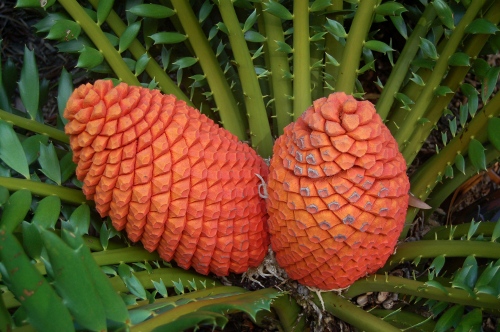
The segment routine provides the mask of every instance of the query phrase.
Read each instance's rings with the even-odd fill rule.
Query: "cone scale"
[[[396,142],[369,101],[359,102],[343,93],[333,93],[329,97],[316,100],[297,121],[288,125],[275,143],[269,171],[267,208],[269,215],[268,221],[272,247],[279,265],[284,268],[290,277],[307,286],[314,287],[324,290],[341,289],[349,286],[356,280],[379,269],[393,252],[404,223],[408,203],[409,181],[406,174],[406,162],[399,152]]]
[[[187,269],[192,267],[201,274],[214,273],[221,276],[231,273],[243,273],[250,267],[259,266],[267,252],[269,241],[267,226],[266,202],[259,196],[260,179],[254,174],[267,178],[268,168],[262,159],[247,145],[184,102],[155,90],[131,86],[121,83],[115,87],[110,80],[99,80],[92,84],[83,85],[76,89],[69,99],[64,114],[69,121],[64,130],[69,136],[78,179],[83,182],[83,191],[87,198],[95,201],[97,210],[102,217],[109,216],[115,228],[124,231],[133,242],[141,241],[148,251],[156,250],[165,261],[175,260],[180,267]]]

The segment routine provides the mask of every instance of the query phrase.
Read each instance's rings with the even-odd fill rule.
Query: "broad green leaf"
[[[40,143],[47,144],[48,142],[49,137],[45,135],[41,135],[37,134],[38,135],[34,135],[27,138],[21,143],[27,160],[28,165],[30,165],[35,161],[38,159],[40,152]]]
[[[154,44],[173,44],[181,42],[187,39],[186,35],[175,32],[158,32],[148,37],[154,40]]]
[[[482,221],[477,222],[473,219],[471,223],[470,224],[467,236],[467,240],[470,240],[475,233],[476,233],[477,229],[479,226],[481,222]]]
[[[152,330],[152,332],[171,331],[177,331],[196,330],[200,327],[212,327],[212,330],[220,330],[215,328],[225,329],[224,328],[227,323],[228,319],[223,314],[207,311],[202,310],[198,310],[195,312],[191,312],[178,317],[174,320],[168,324],[160,325]]]
[[[456,327],[460,321],[463,315],[464,309],[464,305],[454,305],[443,314],[437,322],[435,328],[435,332],[442,332],[449,331],[451,327]]]
[[[57,100],[58,110],[62,123],[65,124],[69,121],[64,118],[63,114],[68,100],[74,89],[72,78],[71,74],[63,67],[59,78],[58,85],[58,91]]]
[[[445,263],[445,255],[439,255],[441,256],[437,256],[432,262],[429,268],[434,268],[435,275],[438,276]]]
[[[66,40],[66,41],[78,38],[81,32],[81,26],[77,22],[70,20],[65,19],[61,19],[56,21],[54,25],[50,29],[48,34],[46,37],[47,39],[56,40]]]
[[[151,58],[150,57],[148,53],[144,53],[137,61],[135,67],[135,76],[139,76],[145,69],[147,65]]]
[[[403,18],[402,16],[390,16],[390,19],[395,27],[404,39],[408,39],[408,35],[406,23]]]
[[[82,261],[87,276],[95,290],[98,297],[103,306],[104,313],[107,319],[117,322],[126,323],[129,319],[128,312],[124,302],[112,285],[108,278],[96,263],[90,252],[89,248],[85,245],[81,235],[69,232],[65,230],[62,233],[63,240],[74,250],[78,260]]]
[[[46,279],[40,274],[24,252],[22,247],[13,234],[10,231],[0,230],[0,255],[2,279],[7,281],[9,285],[9,289],[21,303],[23,308],[29,317],[29,322],[36,330],[43,331],[74,331],[74,327],[72,319],[66,307],[62,302]],[[15,277],[8,274],[15,270]]]
[[[484,286],[488,286],[491,281],[496,274],[500,269],[500,265],[493,266],[493,265],[494,264],[490,263],[481,274],[478,279],[475,285],[475,288],[479,289],[479,288]]]
[[[136,325],[144,321],[150,317],[154,315],[152,310],[140,309],[132,309],[134,310],[130,310],[130,318],[132,325]],[[169,330],[164,330],[167,331]]]
[[[39,260],[42,252],[43,244],[38,228],[35,224],[24,221],[21,223],[22,229],[22,234],[23,246],[28,255],[33,259]]]
[[[458,126],[457,125],[456,117],[453,117],[453,119],[449,120],[449,125],[450,131],[452,135],[452,137],[455,137],[456,135]]]
[[[473,138],[472,138],[469,143],[468,152],[469,158],[474,166],[477,170],[486,170],[486,162],[485,149],[481,143],[477,140]]]
[[[284,20],[290,20],[294,19],[292,14],[286,7],[282,5],[279,2],[272,0],[264,4],[265,10],[271,14],[280,18]]]
[[[476,58],[478,59],[474,59],[473,66],[474,73],[478,78],[482,80],[483,79],[487,76],[486,75],[490,69],[490,67],[488,63],[483,59],[481,58]]]
[[[102,246],[106,251],[107,248],[109,243],[110,233],[107,227],[106,223],[102,223],[99,233],[100,238],[100,242]]]
[[[476,19],[467,26],[465,30],[466,33],[477,34],[495,34],[495,33],[500,30],[496,27],[497,26],[488,20],[483,18],[480,18]]]
[[[364,47],[368,48],[368,49],[376,51],[384,54],[393,50],[390,46],[383,42],[376,40],[370,40],[364,43]]]
[[[454,177],[454,173],[453,168],[451,165],[451,164],[448,163],[445,168],[445,177],[449,178],[453,178]]]
[[[309,8],[309,11],[312,12],[320,11],[325,9],[329,6],[331,5],[331,0],[314,0]]]
[[[500,221],[497,221],[496,220],[494,229],[492,233],[491,242],[495,242],[496,240],[500,238]]]
[[[61,173],[59,161],[54,147],[52,143],[47,146],[41,143],[40,144],[40,156],[38,160],[41,167],[40,171],[50,179],[59,185],[61,185]]]
[[[71,225],[73,229],[73,231],[77,236],[85,234],[88,234],[88,231],[90,223],[90,209],[88,205],[82,204],[74,210],[70,217],[68,221]]]
[[[244,25],[242,30],[244,33],[252,28],[256,22],[257,18],[257,12],[258,11],[254,10],[245,21]]]
[[[437,316],[445,310],[448,306],[448,302],[438,302],[436,303],[430,307],[431,311],[434,316]]]
[[[426,287],[427,286],[436,288],[440,290],[444,293],[447,294],[448,292],[447,290],[442,284],[435,280],[430,280],[426,282],[425,283]]]
[[[8,201],[4,204],[3,209],[2,215],[0,221],[0,228],[7,230],[9,232],[13,232],[17,227],[24,219],[26,215],[30,208],[32,199],[31,192],[26,189],[22,189],[15,192],[9,197]]]
[[[102,53],[96,49],[92,47],[85,46],[80,52],[80,54],[76,67],[91,69],[102,63],[104,59],[104,57]]]
[[[193,57],[183,57],[174,62],[173,64],[179,67],[180,69],[189,67],[193,65],[198,62],[198,59]]]
[[[244,34],[245,40],[249,41],[250,42],[263,42],[267,39],[263,35],[255,31],[251,30],[249,30]]]
[[[43,199],[39,201],[33,216],[32,223],[46,229],[50,228],[54,229],[59,217],[61,208],[61,199],[57,196],[48,196]]]
[[[124,263],[121,263],[118,268],[118,274],[129,290],[133,294],[138,297],[142,299],[147,299],[146,291],[140,282],[137,278],[133,273],[131,267],[130,267]]]
[[[126,50],[137,36],[141,26],[141,21],[137,21],[128,26],[120,37],[119,40],[119,48],[118,52],[121,53]]]
[[[208,0],[206,0],[200,8],[198,13],[198,17],[199,23],[201,23],[205,21],[209,16],[212,10],[214,5]]]
[[[72,161],[72,157],[73,157],[72,151],[69,151],[62,157],[60,161],[61,175],[61,182],[63,183],[67,181],[74,173],[76,168],[76,164]]]
[[[441,0],[433,0],[432,4],[438,16],[441,21],[448,29],[452,30],[455,28],[454,23],[453,13],[451,9],[445,1]]]
[[[414,103],[414,101],[412,100],[406,95],[402,93],[397,93],[395,96],[395,98],[403,104],[403,108],[406,109],[410,110],[409,105],[415,104]]]
[[[467,97],[468,101],[467,100],[469,114],[473,117],[477,111],[478,107],[478,93],[476,89],[471,85],[467,83],[465,83],[461,85],[461,90],[463,94]]]
[[[460,124],[463,126],[461,127],[465,127],[469,115],[468,106],[467,104],[461,104],[460,107],[459,112],[459,116]]]
[[[498,67],[492,67],[487,73],[482,82],[481,95],[482,100],[484,104],[486,104],[498,82],[498,78],[500,71],[500,66],[496,66]]]
[[[152,282],[155,288],[158,292],[159,293],[164,297],[168,297],[168,293],[165,285],[162,279],[160,277],[160,282],[158,282],[154,280],[152,280]]]
[[[0,120],[0,159],[4,161],[7,166],[8,166],[25,177],[25,178],[30,179],[29,169],[25,154],[22,146],[17,136],[12,127],[2,120]]]
[[[40,229],[43,242],[48,255],[51,266],[53,270],[54,286],[75,319],[76,322],[85,328],[95,331],[101,331],[106,329],[106,320],[103,303],[101,301],[79,254],[74,250],[64,243],[64,241],[52,232]],[[63,228],[62,233],[69,232]]]
[[[470,56],[467,54],[462,52],[458,52],[456,53],[455,53],[449,58],[448,63],[451,66],[470,66]]]
[[[421,77],[422,76],[420,76],[414,72],[412,72],[412,78],[409,79],[414,82],[416,84],[420,86],[425,86],[425,83]]]
[[[169,17],[175,14],[175,11],[165,6],[154,4],[139,4],[128,9],[129,12],[135,15],[143,17],[147,17],[160,19]]]
[[[344,38],[347,37],[347,33],[344,28],[343,25],[336,21],[331,19],[327,18],[327,22],[324,26],[327,31],[333,35],[340,38]]]
[[[434,91],[434,95],[439,96],[445,96],[447,94],[453,94],[454,92],[447,86],[438,86]]]
[[[24,53],[24,57],[20,80],[18,84],[19,86],[19,91],[23,104],[30,115],[31,119],[36,119],[39,112],[38,110],[39,104],[39,80],[38,69],[36,63],[34,51],[29,50],[25,45]]]
[[[288,44],[284,42],[280,41],[276,41],[277,46],[278,44],[278,49],[277,47],[276,51],[284,52],[288,54],[291,53],[293,53],[293,48]]]
[[[478,267],[476,259],[472,256],[468,256],[465,260],[463,266],[457,273],[454,277],[452,281],[452,287],[460,288],[464,285],[472,289],[477,281]]]
[[[48,32],[53,25],[58,21],[61,20],[65,20],[69,18],[68,16],[60,12],[55,12],[57,13],[48,13],[44,18],[40,19],[37,23],[33,24],[33,26],[37,31],[38,32]]]
[[[478,308],[474,308],[469,312],[461,318],[460,322],[454,331],[455,332],[481,331],[482,329],[482,321],[483,323],[482,314],[482,310]]]
[[[100,0],[98,4],[97,11],[97,24],[100,25],[105,22],[108,16],[112,9],[114,2],[114,0]]]
[[[425,56],[431,59],[436,60],[439,58],[435,45],[429,40],[428,39],[420,38],[420,48],[424,55]]]
[[[10,196],[9,190],[5,187],[0,185],[0,207],[1,207],[6,203],[7,203]]]
[[[394,15],[398,16],[407,11],[407,9],[400,3],[393,1],[383,3],[375,8],[375,12],[376,14],[385,16],[389,15],[393,16]]]

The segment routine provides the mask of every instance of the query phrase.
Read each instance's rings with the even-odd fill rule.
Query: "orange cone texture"
[[[63,115],[69,120],[66,129],[74,154],[73,159],[77,166],[76,175],[83,183],[83,191],[88,199],[93,199],[101,216],[110,216],[114,227],[119,230],[125,229],[131,241],[141,241],[148,251],[158,250],[159,256],[168,261],[174,260],[183,268],[193,267],[198,272],[204,274],[212,272],[218,275],[226,275],[230,272],[241,273],[260,264],[267,252],[268,242],[266,203],[259,195],[259,180],[255,173],[267,178],[268,169],[263,160],[247,145],[184,102],[155,90],[121,84],[114,88],[111,81],[99,81],[94,84],[82,85],[73,92]]]
[[[276,254],[277,263],[294,279],[305,285],[326,290],[346,288],[359,278],[380,269],[393,252],[399,235],[403,227],[408,203],[409,182],[406,173],[406,163],[399,151],[396,142],[377,114],[373,105],[367,101],[359,102],[343,93],[333,93],[329,97],[316,100],[297,121],[287,126],[282,136],[276,141],[269,171],[268,198],[269,227],[272,248]]]

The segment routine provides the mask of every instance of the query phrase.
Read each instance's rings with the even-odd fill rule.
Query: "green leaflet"
[[[0,227],[5,230],[9,232],[14,231],[17,227],[24,219],[26,215],[30,208],[32,197],[30,191],[26,189],[22,189],[17,191],[10,196],[6,204],[4,204],[3,209],[2,215],[0,221]]]
[[[0,231],[0,245],[3,249],[0,252],[0,269],[2,276],[9,288],[16,297],[27,314],[31,323],[37,330],[56,331],[74,331],[73,323],[68,310],[57,295],[53,289],[45,279],[36,269],[25,254],[21,246],[13,234],[3,228]]]
[[[66,245],[63,240],[53,233],[42,229],[40,229],[43,242],[47,251],[53,274],[55,288],[59,294],[64,300],[67,307],[77,322],[87,329],[98,331],[106,329],[106,318],[103,303],[99,300],[99,296],[90,276],[85,267],[84,263],[78,250],[74,250]],[[68,231],[62,230],[63,233]],[[73,235],[65,235],[67,237]]]
[[[9,125],[4,121],[0,119],[0,159],[4,161],[8,166],[25,177],[26,179],[30,179],[28,163],[27,159],[21,144],[16,134],[10,125]]]
[[[481,143],[477,140],[473,138],[470,141],[468,151],[469,158],[474,166],[478,171],[481,170],[486,170],[486,162],[485,149]]]

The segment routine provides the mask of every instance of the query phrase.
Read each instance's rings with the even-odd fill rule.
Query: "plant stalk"
[[[46,125],[34,120],[29,119],[13,114],[12,114],[0,109],[0,119],[12,124],[18,127],[47,136],[60,142],[69,144],[69,137],[62,131],[53,127]]]
[[[293,117],[294,121],[298,119],[307,108],[311,106],[312,102],[311,97],[311,76],[309,22],[309,0],[297,0],[293,2],[293,25],[294,27],[293,40]]]
[[[436,15],[433,5],[427,5],[423,13],[410,36],[406,42],[404,47],[397,61],[392,70],[390,75],[378,100],[376,105],[377,113],[381,116],[382,120],[386,119],[395,100],[395,96],[400,89],[409,69],[411,63],[419,49],[420,39],[426,35]]]
[[[332,34],[328,33],[325,37],[325,53],[327,53],[337,60],[340,63],[342,63],[342,58],[344,47]],[[338,77],[339,67],[332,64],[328,62],[325,63],[324,78],[325,85],[324,88],[324,97],[330,94],[334,88],[336,83],[336,78]],[[335,11],[343,9],[343,0],[332,0],[332,4],[328,7],[327,11]],[[342,15],[327,14],[327,18],[334,19],[341,24],[345,23]]]
[[[238,111],[238,106],[227,80],[209,43],[188,1],[182,0],[170,0],[173,6],[191,45],[207,80],[214,97],[224,128],[230,131],[241,140],[246,140],[246,136],[244,122]]]
[[[22,189],[27,189],[32,192],[32,194],[39,196],[50,196],[54,195],[59,197],[63,201],[73,204],[78,205],[86,203],[92,206],[94,202],[88,202],[83,194],[81,190],[73,189],[61,186],[32,181],[24,179],[0,176],[0,185],[4,186],[10,191],[16,191]]]
[[[363,45],[366,37],[370,29],[376,7],[380,4],[380,0],[364,0],[359,2],[351,27],[349,31],[341,62],[335,87],[335,91],[344,92],[347,94],[353,94],[362,52]]]
[[[445,287],[446,293],[439,289],[431,286],[427,286],[424,282],[387,275],[376,274],[366,278],[356,281],[343,295],[350,298],[369,292],[378,292],[383,291],[388,292],[392,292],[420,297],[459,304],[491,309],[498,311],[499,307],[499,302],[496,297],[488,294],[479,294],[472,298],[469,293],[463,290],[449,287]]]
[[[273,144],[269,123],[267,117],[267,113],[257,76],[255,72],[254,66],[237,16],[231,0],[220,0],[218,3],[220,13],[229,33],[229,40],[232,48],[244,94],[245,100],[245,104],[249,121],[251,141],[252,147],[264,158],[271,156]]]
[[[265,27],[270,73],[270,81],[272,88],[274,99],[275,114],[277,123],[278,135],[282,135],[284,127],[291,123],[293,111],[292,96],[293,91],[290,79],[286,78],[283,73],[290,72],[288,56],[285,52],[277,51],[278,47],[277,42],[285,42],[281,19],[263,10],[262,15]],[[270,0],[263,0],[264,4]]]
[[[400,331],[399,329],[377,317],[360,308],[348,300],[332,292],[323,292],[321,295],[326,311],[345,322],[350,324],[363,331],[372,332],[378,332],[382,331],[387,332]],[[314,302],[320,309],[322,306],[317,294],[314,297]]]

